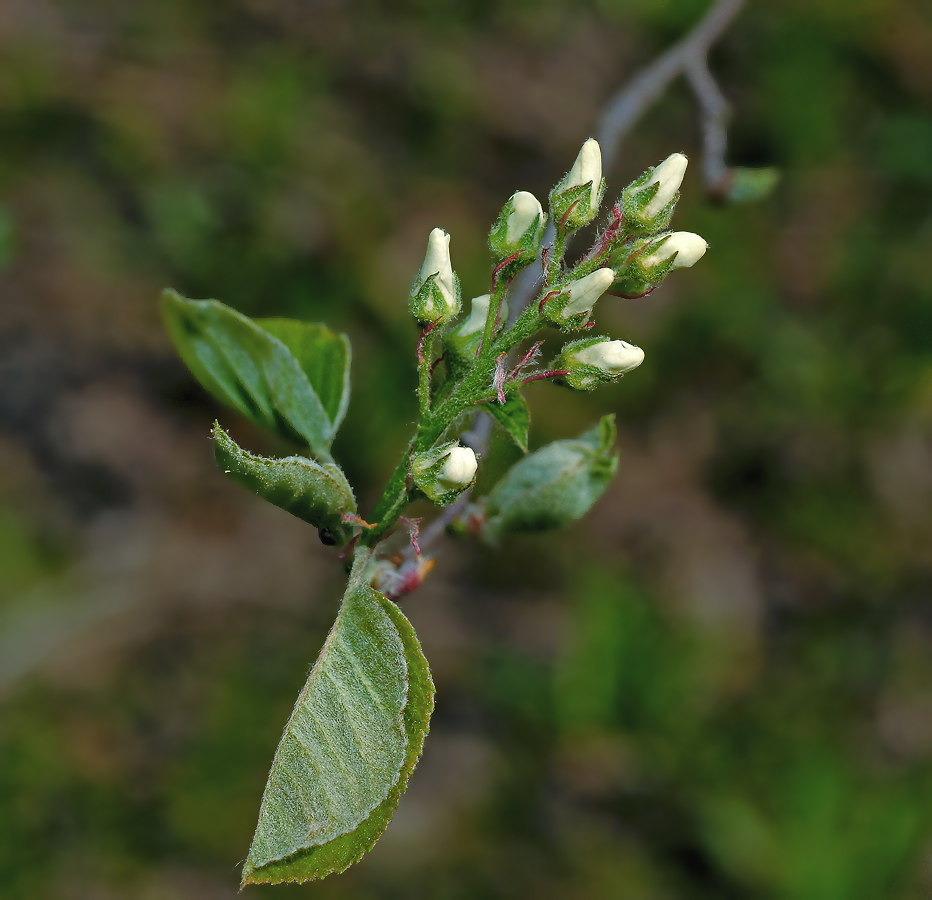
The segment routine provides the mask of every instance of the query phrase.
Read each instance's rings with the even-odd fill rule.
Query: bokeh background
[[[355,398],[335,449],[367,509],[395,462],[414,416],[414,329],[404,305],[430,227],[446,228],[467,297],[486,291],[489,262],[483,239],[502,202],[519,187],[543,196],[568,167],[608,97],[701,17],[706,0],[228,1],[3,0],[0,17],[0,895],[10,899],[233,898],[279,732],[336,610],[342,569],[312,529],[225,481],[214,467],[208,429],[215,415],[256,452],[281,449],[208,399],[174,356],[156,310],[161,288],[220,299],[248,313],[324,320],[352,336]],[[599,326],[646,348],[647,362],[616,386],[581,396],[543,384],[529,388],[534,444],[581,432],[608,410],[618,414],[622,460],[617,480],[586,521],[558,534],[510,540],[498,552],[468,543],[445,542],[432,578],[402,605],[420,634],[440,692],[425,755],[388,833],[363,864],[314,886],[249,889],[253,895],[340,898],[766,898],[852,900],[929,897],[932,865],[932,9],[921,0],[786,0],[748,5],[712,54],[713,67],[734,107],[729,162],[782,169],[778,190],[757,204],[716,205],[704,197],[697,166],[688,174],[674,224],[709,239],[708,256],[643,300],[600,302]],[[611,194],[675,149],[699,158],[700,128],[691,92],[677,81],[635,131],[609,179]]]

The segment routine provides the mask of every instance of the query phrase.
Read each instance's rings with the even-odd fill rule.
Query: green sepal
[[[350,371],[352,355],[350,341],[346,334],[334,332],[323,324],[283,318],[261,318],[253,320],[257,325],[280,340],[297,360],[322,404],[336,432],[345,417],[350,397]]]
[[[446,506],[455,501],[459,495],[472,486],[475,479],[467,483],[458,483],[452,487],[442,478],[447,456],[461,446],[456,439],[412,455],[410,466],[410,474],[415,488],[424,496],[439,506]]]
[[[568,233],[575,231],[591,222],[597,214],[604,195],[606,183],[604,177],[596,187],[590,182],[560,190],[558,185],[552,190],[549,198],[551,218],[556,228]],[[591,205],[591,192],[594,188],[597,192],[597,202],[594,209]]]
[[[232,407],[257,424],[287,439],[307,444],[317,456],[329,459],[329,450],[336,428],[300,363],[282,341],[230,307],[214,300],[190,301],[169,288],[162,294],[162,309],[171,337],[182,359],[204,388],[219,401]]]
[[[509,218],[514,208],[513,198],[509,198],[499,215],[489,234],[488,245],[496,261],[500,262],[517,254],[517,258],[507,266],[508,273],[512,274],[536,260],[539,252],[546,222],[543,213],[539,213],[534,223],[524,231],[518,239],[509,241],[507,235]]]
[[[371,848],[384,831],[422,751],[434,702],[434,683],[413,629],[396,605],[367,584],[370,553],[359,547],[342,608],[296,705],[275,757],[263,798],[259,824],[243,871],[242,884],[311,881],[348,868]],[[333,736],[325,750],[314,737],[329,733]]]
[[[617,470],[618,454],[612,451],[615,438],[614,414],[602,418],[599,425],[574,440],[556,441],[518,461],[495,486],[484,500],[486,520],[482,531],[492,537],[511,532],[536,531],[559,527],[584,515],[605,490]]]
[[[507,394],[505,404],[499,404],[496,399],[479,407],[491,416],[498,424],[502,426],[515,443],[524,453],[528,453],[528,435],[530,423],[530,413],[526,402],[519,392],[515,391]]]
[[[586,326],[591,319],[592,307],[579,313],[567,315],[563,312],[570,303],[572,298],[566,289],[570,286],[564,283],[563,290],[546,300],[541,307],[541,317],[549,324],[558,329],[563,333],[570,333]]]
[[[445,297],[438,283],[439,273],[433,273],[412,291],[409,297],[408,307],[410,313],[422,328],[436,322],[446,322],[455,318],[461,310],[461,284],[458,277],[454,272],[454,283],[455,289],[453,298]]]
[[[614,295],[630,298],[641,297],[653,290],[663,281],[675,265],[675,255],[657,265],[648,267],[641,264],[640,258],[650,254],[661,246],[670,236],[669,234],[657,240],[640,237],[623,243],[614,248],[610,257],[609,264],[616,274],[615,280],[609,290]]]
[[[258,456],[244,450],[215,422],[212,434],[217,465],[227,475],[262,498],[321,530],[321,538],[324,543],[343,546],[353,532],[342,519],[342,513],[355,513],[356,503],[352,490],[341,469],[334,463],[319,463],[306,457],[268,458]]]
[[[620,202],[626,233],[631,236],[641,236],[653,234],[667,228],[672,218],[675,208],[680,196],[679,191],[655,216],[648,218],[644,216],[643,211],[660,189],[660,183],[649,183],[656,167],[652,167],[625,188],[620,198]]]

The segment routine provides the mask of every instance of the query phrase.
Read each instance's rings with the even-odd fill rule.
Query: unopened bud
[[[439,505],[446,505],[454,500],[456,496],[471,485],[475,478],[478,462],[476,455],[470,448],[460,446],[454,442],[415,455],[412,459],[411,472],[414,483],[427,497]]]
[[[687,157],[681,153],[674,153],[655,167],[646,172],[626,188],[622,195],[621,201],[629,230],[633,228],[640,233],[649,233],[664,228],[669,224],[678,194],[688,163]]]
[[[447,366],[455,378],[467,367],[474,362],[484,331],[488,315],[491,298],[489,293],[472,299],[470,315],[445,334],[443,340]],[[497,317],[503,322],[507,317],[507,302],[503,300]]]
[[[443,464],[437,479],[437,484],[443,489],[447,491],[455,490],[459,491],[464,489],[475,479],[478,463],[474,450],[466,447],[459,446],[451,449],[443,459]]]
[[[640,348],[621,340],[612,340],[606,337],[584,339],[567,344],[556,359],[550,364],[551,369],[568,371],[561,380],[573,388],[581,390],[589,390],[600,384],[616,380],[620,376],[640,365],[644,359],[644,351]]]
[[[457,333],[462,337],[467,337],[483,331],[487,319],[491,295],[485,294],[472,299],[470,314],[462,323],[459,327]]]
[[[658,286],[672,269],[692,266],[704,255],[708,246],[704,238],[689,232],[674,232],[660,235],[656,238],[639,238],[617,247],[611,254],[610,262],[617,273],[612,292],[627,297],[642,296]]]
[[[641,265],[647,268],[660,265],[668,260],[672,259],[671,269],[690,267],[696,263],[705,253],[708,248],[708,244],[703,238],[696,234],[688,232],[672,232],[664,239],[656,243],[656,249],[651,249],[650,253],[640,259]]]
[[[604,191],[604,183],[602,177],[602,164],[600,147],[597,141],[591,138],[583,144],[570,171],[553,190],[550,195],[551,215],[555,224],[567,230],[575,230],[589,223],[597,213]]]
[[[409,310],[421,325],[425,325],[454,317],[460,310],[460,293],[458,280],[452,269],[449,250],[450,236],[441,229],[435,228],[430,233],[425,258],[409,296]]]
[[[569,282],[560,294],[544,304],[544,316],[555,325],[577,327],[588,319],[596,302],[611,286],[615,279],[615,273],[611,268],[603,267],[577,280]]]
[[[525,191],[518,191],[510,198],[503,208],[495,225],[489,235],[489,246],[496,258],[502,261],[517,256],[513,261],[520,267],[536,260],[544,230],[545,218],[540,203],[534,195]]]
[[[687,157],[681,153],[674,153],[653,169],[648,185],[658,184],[658,188],[656,193],[644,208],[644,214],[646,218],[653,218],[665,208],[674,198],[682,182],[688,163]]]

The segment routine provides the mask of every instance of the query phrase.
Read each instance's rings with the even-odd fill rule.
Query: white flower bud
[[[644,352],[640,348],[621,340],[611,340],[606,337],[597,337],[578,340],[565,345],[559,355],[550,365],[551,369],[563,371],[565,375],[561,376],[562,383],[578,390],[589,390],[601,384],[613,381],[625,373],[637,367],[643,362]]]
[[[459,296],[457,280],[452,268],[449,250],[450,236],[439,228],[434,228],[429,235],[427,251],[409,298],[409,308],[418,321],[426,323],[451,317],[459,311]],[[432,282],[433,289],[424,287],[434,275]]]
[[[439,228],[434,228],[429,235],[427,252],[418,277],[422,284],[432,275],[437,274],[436,282],[445,301],[451,305],[455,304],[455,281],[449,251],[450,235]]]
[[[659,241],[656,249],[638,260],[641,267],[648,268],[662,264],[676,254],[672,269],[690,267],[703,256],[708,248],[707,242],[698,235],[688,232],[672,232],[665,240]]]
[[[665,207],[670,203],[681,185],[688,163],[687,157],[681,153],[674,153],[653,169],[647,185],[659,184],[657,192],[643,210],[643,216],[647,219],[652,219]]]
[[[518,191],[510,197],[511,211],[507,218],[506,235],[506,241],[510,244],[515,244],[527,233],[529,229],[538,227],[538,223],[543,224],[543,211],[540,203],[534,195],[525,191]]]
[[[590,194],[590,213],[594,214],[599,204],[602,175],[602,163],[600,145],[595,139],[589,138],[584,142],[570,171],[558,188],[564,190],[592,182]]]
[[[411,461],[411,475],[415,485],[431,500],[440,505],[445,505],[451,502],[471,484],[475,477],[478,463],[475,453],[470,448],[459,446],[456,442],[452,442],[415,454]]]
[[[472,299],[470,314],[466,320],[456,329],[456,333],[459,337],[464,338],[476,333],[483,331],[487,319],[489,306],[491,299],[491,294],[486,294]]]
[[[568,288],[569,299],[561,311],[560,315],[562,319],[579,314],[589,312],[599,298],[613,283],[615,276],[614,271],[607,267],[603,267],[575,281],[571,282]]]
[[[471,448],[459,446],[451,449],[443,460],[443,464],[436,478],[436,485],[444,492],[464,489],[474,480],[478,464],[477,457]]]
[[[645,355],[641,348],[621,340],[611,340],[593,344],[575,352],[574,359],[579,363],[597,368],[609,375],[620,375],[632,370],[637,367],[643,362]]]

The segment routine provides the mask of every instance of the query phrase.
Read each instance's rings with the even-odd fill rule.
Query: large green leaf
[[[257,325],[281,341],[298,361],[318,396],[336,431],[345,416],[350,396],[350,378],[351,346],[347,335],[334,332],[322,324],[282,318],[254,319]]]
[[[241,449],[216,422],[213,431],[215,455],[218,466],[224,473],[265,499],[321,530],[321,537],[328,544],[344,544],[352,532],[343,520],[341,514],[356,512],[356,502],[352,490],[341,469],[334,463],[319,463],[305,457],[294,456],[280,459],[260,457]]]
[[[574,440],[556,441],[518,461],[495,486],[484,501],[488,517],[487,529],[491,535],[519,531],[534,531],[557,527],[584,515],[604,491],[617,469],[619,454],[611,452],[615,437],[614,416],[605,416],[597,426]]]
[[[408,696],[403,716],[407,745],[405,757],[399,778],[380,805],[353,831],[322,845],[300,851],[282,861],[272,863],[244,874],[242,883],[276,883],[313,880],[344,871],[372,848],[389,823],[421,753],[434,703],[434,687],[429,669],[412,626],[393,602],[383,597],[382,606],[397,628],[404,645],[408,671]]]
[[[183,360],[202,385],[220,401],[231,406],[258,424],[290,439],[306,442],[317,456],[329,458],[329,448],[335,432],[335,426],[298,361],[281,341],[241,314],[219,302],[211,300],[199,301],[189,300],[167,289],[162,296],[162,307],[171,336]]]
[[[264,794],[256,833],[243,871],[243,883],[307,881],[345,869],[369,850],[387,826],[420,754],[433,705],[433,683],[413,630],[397,607],[365,582],[369,552],[359,548],[341,610],[295,707],[276,754]]]
[[[483,404],[481,408],[503,427],[521,450],[527,454],[528,448],[528,434],[530,422],[530,414],[526,401],[519,393],[514,392],[507,395],[505,404],[500,404],[496,401]]]

